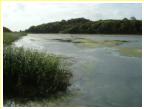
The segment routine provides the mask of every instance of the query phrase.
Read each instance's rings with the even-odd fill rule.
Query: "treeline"
[[[26,32],[35,33],[70,33],[74,34],[79,33],[99,34],[142,34],[142,22],[143,21],[139,20],[134,19],[136,18],[130,19],[125,18],[121,20],[115,20],[109,19],[111,20],[105,20],[93,21],[83,18],[75,18],[77,19],[64,20],[57,22],[55,22],[43,24],[36,26],[32,26],[28,29],[24,31]]]
[[[11,30],[6,27],[3,27],[3,32],[13,32]]]

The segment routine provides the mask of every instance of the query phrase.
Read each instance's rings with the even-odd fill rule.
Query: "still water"
[[[45,101],[45,103],[36,104],[39,106],[141,106],[142,102],[142,57],[133,55],[127,55],[120,53],[119,49],[124,48],[128,48],[125,50],[134,49],[139,49],[141,52],[142,40],[142,36],[140,35],[85,35],[75,34],[77,35],[71,34],[28,34],[28,35],[17,41],[13,43],[14,46],[28,48],[32,49],[36,49],[43,52],[52,53],[57,55],[61,55],[67,57],[69,57],[72,62],[70,66],[73,74],[72,83],[69,89],[70,91],[68,95],[59,100],[54,101],[54,100],[50,103]],[[108,46],[103,43],[99,43],[99,46],[92,46],[94,47],[86,46],[82,45],[84,44],[79,44],[73,43],[69,41],[61,41],[57,39],[78,39],[76,38],[82,39],[100,41],[106,40],[110,42],[114,40],[123,40],[127,42],[121,44],[117,44],[110,46]],[[133,51],[129,53],[134,53]],[[27,104],[28,106],[31,105]]]

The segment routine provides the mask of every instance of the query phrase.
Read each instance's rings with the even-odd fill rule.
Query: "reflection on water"
[[[72,85],[70,88],[70,93],[72,93],[72,96],[63,97],[63,99],[59,100],[47,101],[46,99],[43,103],[39,102],[40,103],[34,103],[33,106],[37,106],[36,104],[40,104],[38,106],[141,106],[142,98],[142,61],[141,55],[125,55],[124,53],[120,53],[119,49],[123,48],[127,48],[126,52],[131,53],[129,54],[135,53],[134,49],[139,49],[141,52],[141,36],[135,35],[90,35],[58,34],[29,34],[29,35],[21,39],[14,43],[14,46],[36,49],[42,51],[49,53],[53,53],[59,55],[63,55],[67,57],[72,57],[74,61],[71,67],[73,74]],[[119,40],[127,42],[116,45],[110,46],[109,47],[103,44],[103,46],[87,47],[82,45],[78,45],[69,41],[59,41],[56,39],[69,39],[67,38],[74,39],[81,38],[97,41],[102,41],[106,40],[110,41]],[[127,52],[128,48],[132,48],[132,52],[128,51]],[[30,106],[33,103],[26,104]]]

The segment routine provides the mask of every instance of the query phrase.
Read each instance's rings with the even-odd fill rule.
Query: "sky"
[[[73,18],[78,18],[83,17],[87,19],[93,20],[93,21],[97,20],[112,19],[118,19],[129,18],[133,16],[137,17],[136,18],[141,20],[142,18],[142,4],[138,3],[45,3],[34,3],[30,2],[26,3],[27,2],[22,3],[10,2],[4,2],[3,5],[3,26],[7,27],[13,31],[25,30],[26,29],[33,25],[38,25],[44,23],[52,22],[56,21],[67,20]]]

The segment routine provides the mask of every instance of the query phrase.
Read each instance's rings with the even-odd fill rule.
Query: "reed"
[[[18,48],[6,47],[4,48],[3,57],[3,90],[4,97],[30,97],[46,97],[51,96],[51,95],[61,91],[66,91],[68,87],[70,84],[70,79],[72,75],[69,69],[66,65],[62,63],[62,59],[59,57],[54,55],[42,53],[40,53],[34,50],[25,50],[22,48]]]

